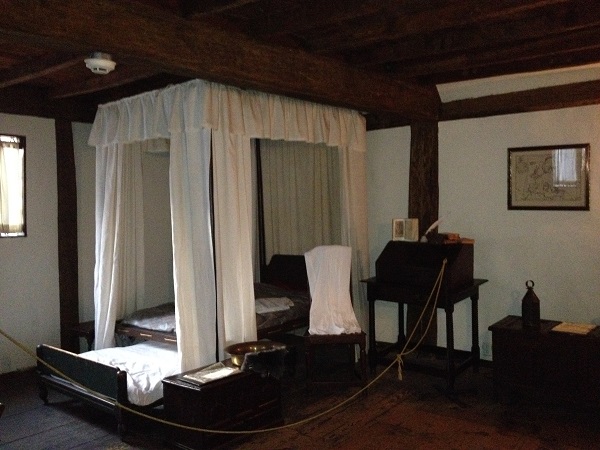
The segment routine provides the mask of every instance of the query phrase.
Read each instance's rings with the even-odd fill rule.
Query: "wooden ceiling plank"
[[[115,87],[117,87],[156,75],[160,72],[156,71],[124,66],[106,75],[97,75],[82,82],[76,83],[64,84],[59,87],[49,90],[49,99],[58,99],[72,97],[101,91]]]
[[[417,119],[436,119],[439,111],[439,96],[432,90],[408,83],[399,82],[387,76],[368,73],[328,58],[315,56],[305,52],[260,44],[239,33],[225,32],[206,21],[188,21],[131,1],[100,0],[88,2],[83,9],[79,0],[25,0],[17,2],[0,0],[0,8],[3,12],[0,32],[41,45],[48,41],[72,49],[98,49],[112,54],[135,58],[157,68],[176,75],[195,77],[230,85],[365,111],[381,111],[405,115]]]
[[[498,0],[493,2],[481,2],[481,0],[446,0],[434,9],[422,9],[411,13],[401,10],[403,2],[397,2],[397,10],[389,12],[387,20],[382,21],[380,17],[374,17],[370,18],[360,17],[341,26],[337,26],[327,33],[316,33],[314,37],[308,39],[310,46],[320,53],[327,54],[342,52],[352,50],[358,42],[362,46],[377,45],[383,42],[401,40],[411,36],[439,32],[446,32],[451,29],[473,25],[485,27],[486,23],[508,20],[514,20],[527,13],[532,14],[535,10],[547,9],[552,6],[573,3],[568,0],[549,0],[529,1],[525,2],[521,0]],[[583,3],[588,6],[591,0],[576,0],[576,3]]]
[[[441,33],[428,33],[412,36],[402,40],[380,43],[375,46],[362,47],[345,54],[345,59],[349,64],[364,68],[386,65],[390,67],[391,63],[421,59],[426,54],[430,59],[447,57],[451,55],[462,54],[514,45],[515,42],[524,42],[530,40],[546,39],[550,36],[568,36],[568,32],[583,32],[587,29],[596,34],[600,23],[600,2],[596,2],[586,10],[574,9],[573,5],[562,5],[552,10],[552,13],[538,14],[517,20],[504,21],[487,25],[482,28],[478,25],[473,27],[454,29]]]
[[[406,5],[410,3],[423,4],[422,0],[406,0],[402,2],[395,0],[346,0],[342,2],[335,2],[319,0],[306,0],[298,3],[302,6],[301,18],[285,10],[271,11],[264,21],[250,23],[245,30],[249,35],[267,39],[283,35],[302,33],[308,30],[319,29],[332,25],[341,25],[345,28],[344,22],[359,18],[362,20],[366,17],[389,9],[399,4]]]
[[[468,68],[460,68],[442,73],[426,75],[419,77],[425,83],[440,84],[495,77],[499,76],[539,72],[574,67],[584,66],[598,63],[600,56],[600,48],[596,47],[591,49],[586,49],[579,51],[564,52],[557,55],[549,56],[541,56],[537,58],[531,58],[526,60],[514,61]]]
[[[229,11],[260,1],[258,0],[204,0],[200,1],[194,0],[181,0],[182,9],[184,12],[186,17],[200,17],[209,14],[215,14]]]
[[[81,63],[81,58],[77,55],[53,55],[32,59],[24,63],[14,67],[0,71],[0,88],[4,88],[15,85],[46,76],[64,69]]]
[[[457,67],[464,71],[490,66],[497,66],[501,64],[526,65],[528,61],[536,61],[545,59],[552,64],[552,58],[558,58],[562,55],[567,60],[569,54],[584,51],[588,52],[600,48],[600,35],[596,27],[555,36],[551,35],[546,38],[542,38],[525,42],[520,42],[491,49],[474,52],[454,53],[445,57],[435,57],[386,65],[389,71],[402,73],[407,78],[426,76],[436,80],[436,75],[455,71]]]
[[[47,102],[46,89],[18,86],[12,86],[2,89],[2,95],[0,95],[0,111],[7,114],[26,115],[74,121],[88,123],[93,122],[97,108],[97,106],[74,99],[57,100],[52,102]]]
[[[557,109],[589,105],[600,103],[600,81],[591,81],[541,88],[525,91],[515,92],[447,102],[442,104],[441,121],[474,118]]]

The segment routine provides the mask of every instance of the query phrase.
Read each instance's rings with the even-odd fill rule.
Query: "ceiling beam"
[[[585,32],[586,28],[596,34],[600,23],[600,3],[595,2],[586,9],[577,9],[572,5],[559,5],[549,10],[521,19],[517,18],[481,25],[448,29],[444,33],[428,32],[406,37],[405,39],[383,42],[360,48],[345,55],[346,61],[355,66],[366,68],[397,62],[399,67],[409,66],[422,59],[422,55],[428,55],[428,61],[451,56],[470,54],[484,50],[489,52],[493,50],[498,51],[507,45],[511,46],[509,51],[514,51],[514,43],[536,42],[554,36],[560,36],[560,40],[568,41],[577,34],[572,32]]]
[[[48,75],[61,70],[81,63],[81,57],[72,55],[51,55],[33,59],[14,67],[0,71],[0,88],[4,88],[22,83],[41,77]]]
[[[191,16],[218,13],[224,12],[257,2],[259,0],[204,0],[200,1],[194,0],[182,0],[181,3],[183,9],[187,16]]]
[[[485,117],[509,114],[557,109],[590,105],[600,103],[600,81],[594,80],[557,86],[547,87],[523,91],[459,100],[443,103],[440,119],[442,121]]]
[[[25,115],[48,118],[61,119],[77,122],[92,123],[96,113],[97,108],[96,104],[91,104],[73,99],[64,99],[51,102],[47,102],[47,90],[39,88],[16,86],[12,86],[3,89],[0,98],[0,112],[8,114]]]
[[[153,9],[137,2],[124,0],[99,0],[87,2],[82,9],[80,0],[0,0],[3,19],[0,23],[0,33],[41,46],[50,46],[89,52],[97,50],[113,54],[114,58],[128,57],[175,75],[203,78],[210,81],[369,112],[386,112],[403,115],[413,119],[438,119],[440,101],[436,90],[398,81],[386,75],[366,72],[329,58],[311,55],[306,52],[262,44],[231,30],[224,31],[204,20],[188,20]]]
[[[561,56],[564,60],[566,55],[600,50],[600,38],[597,27],[560,35],[551,35],[545,38],[524,41],[485,50],[456,52],[443,56],[438,56],[417,60],[401,62],[388,65],[388,69],[400,71],[405,77],[417,77],[421,76],[441,82],[448,82],[448,80],[439,80],[435,74],[450,72],[457,67],[466,72],[472,69],[491,67],[502,65],[511,65],[518,68],[519,64],[526,64],[530,61],[547,61],[547,69],[556,67],[555,56]]]
[[[338,26],[332,29],[330,33],[322,34],[309,42],[316,52],[332,53],[354,48],[356,42],[360,42],[365,45],[377,45],[381,43],[382,36],[387,41],[400,41],[413,35],[421,34],[446,32],[451,29],[462,28],[472,25],[485,29],[488,23],[517,19],[521,14],[555,5],[568,4],[571,0],[539,0],[535,1],[509,0],[497,0],[493,2],[483,2],[479,0],[445,0],[435,3],[432,8],[432,2],[412,1],[405,2],[394,2],[395,6],[389,6],[389,21],[383,22],[374,16],[370,21],[368,17],[358,16],[355,20],[347,21],[343,27]],[[348,29],[353,30],[353,39],[348,39]],[[575,0],[579,3],[583,1],[587,3],[593,0]],[[291,16],[287,21],[294,20]]]
[[[156,75],[160,72],[156,71],[154,72],[146,68],[142,69],[137,67],[127,66],[122,66],[117,70],[111,72],[109,76],[101,75],[97,75],[82,82],[63,84],[56,88],[49,91],[49,98],[54,99],[65,98],[102,91],[109,88],[117,87]],[[81,57],[78,62],[81,63]]]

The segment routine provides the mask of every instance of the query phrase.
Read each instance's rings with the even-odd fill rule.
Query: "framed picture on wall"
[[[589,160],[590,144],[572,144],[551,146],[508,148],[508,209],[571,210],[589,210]]]
[[[403,240],[406,241],[417,241],[419,238],[419,230],[418,219],[412,219],[409,218],[405,219],[393,219],[392,230],[392,240],[395,241]]]

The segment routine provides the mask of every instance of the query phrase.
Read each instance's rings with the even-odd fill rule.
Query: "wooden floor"
[[[600,411],[582,411],[576,408],[539,403],[523,399],[508,403],[495,402],[492,395],[492,370],[487,366],[474,375],[470,370],[459,376],[454,397],[446,395],[443,379],[414,371],[406,372],[400,381],[395,367],[387,372],[365,392],[348,403],[314,419],[297,424],[334,407],[358,391],[356,387],[334,388],[315,387],[309,391],[304,382],[303,366],[299,364],[295,375],[287,374],[283,380],[283,391],[285,427],[277,431],[251,435],[225,447],[245,450],[296,449],[543,449],[600,449]],[[164,440],[160,424],[140,423],[131,430],[126,443],[120,440],[113,417],[80,404],[56,393],[50,392],[51,405],[45,406],[37,395],[36,377],[32,370],[0,376],[0,401],[7,406],[0,420],[0,449],[154,449],[171,448]],[[380,366],[378,374],[386,367]]]

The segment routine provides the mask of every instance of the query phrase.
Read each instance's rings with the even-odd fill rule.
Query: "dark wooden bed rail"
[[[76,354],[44,344],[37,346],[36,352],[38,359],[37,365],[39,394],[44,403],[48,405],[48,388],[55,390],[106,412],[113,414],[117,421],[119,435],[123,438],[126,433],[127,415],[132,414],[119,407],[120,405],[149,414],[157,403],[143,407],[131,404],[128,399],[127,390],[127,373],[119,368],[88,360],[80,357]]]

